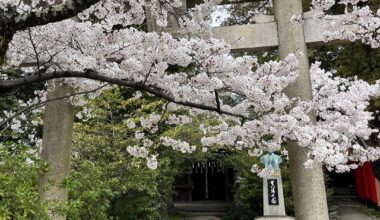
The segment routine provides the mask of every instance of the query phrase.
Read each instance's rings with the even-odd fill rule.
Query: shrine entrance
[[[226,168],[216,161],[208,161],[206,162],[193,162],[189,167],[187,173],[184,174],[176,178],[173,193],[173,201],[175,209],[184,216],[204,215],[211,212],[214,216],[221,216],[229,210],[231,202],[233,201],[234,185],[234,172],[233,168]]]
[[[233,200],[233,194],[234,172],[232,168],[225,168],[219,163],[215,161],[208,161],[206,162],[196,162],[192,163],[187,173],[177,178],[174,185],[174,189],[173,202],[211,201],[222,201],[229,202]]]

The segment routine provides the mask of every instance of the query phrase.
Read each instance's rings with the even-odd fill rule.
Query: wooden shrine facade
[[[187,202],[189,203],[199,201],[217,201],[230,202],[233,200],[234,188],[234,172],[233,168],[224,168],[219,162],[215,161],[209,161],[205,162],[193,162],[190,166],[185,174],[177,178],[174,185],[173,196],[173,202]]]

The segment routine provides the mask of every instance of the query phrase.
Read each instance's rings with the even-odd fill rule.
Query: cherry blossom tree
[[[356,79],[342,79],[319,68],[319,63],[312,64],[311,70],[314,98],[310,101],[303,101],[296,97],[290,99],[283,90],[296,80],[298,74],[297,63],[297,54],[291,54],[283,60],[259,64],[255,56],[232,56],[229,45],[222,41],[212,38],[210,19],[211,8],[221,2],[216,0],[206,1],[188,10],[183,10],[181,0],[122,1],[118,0],[90,1],[59,0],[46,0],[18,1],[0,0],[0,28],[5,34],[1,46],[4,60],[1,70],[0,90],[5,92],[23,85],[50,80],[56,80],[49,86],[50,90],[62,85],[71,87],[60,95],[66,98],[73,95],[72,89],[79,94],[107,88],[109,84],[124,86],[147,92],[168,101],[167,111],[185,110],[183,115],[175,114],[168,118],[168,123],[184,124],[190,122],[190,118],[199,114],[208,114],[220,122],[217,126],[200,126],[204,133],[202,144],[206,147],[214,145],[225,145],[247,151],[252,157],[258,157],[266,151],[279,151],[287,141],[295,141],[309,152],[305,166],[310,168],[315,162],[322,163],[330,170],[341,172],[347,171],[365,162],[380,159],[380,149],[364,143],[372,135],[378,135],[378,130],[369,126],[368,122],[373,119],[372,113],[366,110],[371,97],[380,96],[380,81],[373,85]],[[337,2],[346,8],[344,16],[334,17],[325,14],[336,2],[332,0],[314,0],[311,5],[316,17],[330,20],[326,40],[359,40],[374,47],[380,47],[380,10],[374,12],[364,4],[367,0],[343,0]],[[161,116],[153,114],[139,121],[140,130],[132,120],[128,126],[135,131],[136,145],[126,148],[131,155],[146,158],[148,167],[153,168],[159,166],[159,155],[150,154],[151,141],[144,136],[144,132],[155,132]],[[146,14],[154,18],[158,26],[164,28],[170,24],[168,18],[175,19],[179,32],[172,34],[165,32],[160,33],[143,31]],[[17,132],[23,132],[22,112],[4,112],[1,124]],[[194,151],[195,146],[191,146],[184,140],[176,140],[162,136],[161,144],[186,153]],[[50,99],[43,92],[32,106],[39,106]],[[22,75],[15,78],[6,73],[11,69],[21,69]],[[254,165],[251,170],[265,176],[269,171]],[[294,25],[302,24],[302,16],[296,15],[292,18]],[[84,99],[70,99],[73,104],[83,105]],[[345,24],[356,26],[351,32],[344,29]],[[313,113],[319,118],[314,124]],[[89,112],[83,111],[79,117]]]

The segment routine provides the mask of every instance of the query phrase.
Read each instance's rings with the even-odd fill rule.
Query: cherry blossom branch
[[[216,89],[214,92],[215,96],[215,98],[217,106],[218,111],[222,112],[220,111],[223,111],[221,109],[221,105],[219,97],[219,93]]]
[[[32,35],[32,32],[30,28],[28,29],[28,33],[32,47],[35,54],[35,56],[37,64],[38,74],[40,74],[40,68],[41,70],[40,63],[39,54],[37,50],[37,46],[34,42]]]
[[[0,63],[4,62],[5,55],[7,51],[14,34],[18,31],[27,29],[28,28],[55,22],[61,21],[75,16],[79,13],[100,1],[101,0],[70,0],[63,3],[62,7],[51,6],[47,5],[40,5],[45,8],[42,14],[38,12],[33,12],[29,14],[23,19],[16,19],[19,15],[18,11],[17,6],[9,6],[4,9],[0,7],[0,34],[1,32],[0,41]],[[42,3],[46,3],[45,1]]]
[[[53,79],[64,78],[85,78],[109,83],[132,88],[138,90],[145,91],[173,103],[180,105],[199,109],[204,110],[211,111],[239,118],[252,120],[253,119],[246,116],[222,110],[216,106],[211,106],[203,104],[186,101],[178,101],[173,97],[169,95],[164,93],[160,88],[155,88],[151,86],[146,85],[140,82],[135,82],[114,78],[99,74],[97,71],[91,70],[84,71],[68,71],[52,72],[41,74],[35,74],[27,76],[20,78],[8,80],[0,80],[0,92],[5,92],[20,86],[38,82],[41,82]]]
[[[24,30],[28,28],[40,25],[44,25],[49,23],[61,21],[75,16],[79,13],[93,5],[101,1],[99,0],[71,0],[69,1],[64,1],[64,3],[58,3],[51,5],[46,5],[45,1],[41,2],[39,6],[44,8],[44,12],[42,14],[35,12],[33,12],[27,15],[26,19],[20,20],[16,22],[15,17],[19,15],[15,7],[9,6],[6,11],[0,10],[0,28],[1,32],[6,31],[10,31],[14,33],[19,30]]]
[[[52,99],[46,100],[41,102],[35,103],[24,108],[18,111],[9,117],[8,117],[3,121],[0,122],[0,127],[2,127],[6,125],[7,123],[11,121],[18,116],[27,111],[30,111],[41,107],[45,104],[49,102],[55,101],[68,98],[86,94],[92,93],[97,91],[109,85],[110,84],[106,84],[92,90],[85,91],[71,94],[69,95],[59,97]],[[0,132],[1,133],[8,128],[7,127]]]

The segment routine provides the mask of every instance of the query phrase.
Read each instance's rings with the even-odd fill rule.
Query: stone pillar
[[[307,151],[297,145],[297,143],[289,142],[288,145],[290,169],[295,213],[296,220],[329,220],[323,172],[321,164],[315,164],[312,169],[305,169],[303,165],[307,156]],[[294,15],[302,15],[302,0],[274,0],[274,7],[275,19],[278,25],[279,47],[279,58],[282,59],[291,53],[296,54],[299,61],[299,70],[300,75],[295,83],[289,86],[286,90],[288,97],[299,97],[303,100],[312,100],[312,95],[308,55],[304,35],[303,25],[291,24],[291,17]]]
[[[294,220],[293,217],[286,216],[285,209],[282,180],[281,173],[280,169],[276,169],[273,175],[263,178],[263,198],[264,216],[255,218],[255,220]]]
[[[277,169],[274,173],[273,175],[266,177],[263,178],[263,198],[264,216],[284,216],[286,215],[285,211],[285,207],[284,200],[281,173],[279,169]]]
[[[59,185],[67,175],[69,171],[70,160],[72,147],[72,143],[74,112],[74,108],[68,99],[59,99],[59,100],[48,102],[45,107],[44,125],[41,158],[49,164],[49,169],[47,173],[40,177],[39,189],[40,199],[42,201],[54,201],[65,202],[67,201],[68,193],[66,189],[59,187]],[[51,100],[72,94],[74,89],[69,85],[55,81],[56,82],[49,82],[49,91],[47,96],[47,100]],[[59,216],[55,215],[50,211],[50,219],[57,220],[64,220],[65,216]]]

